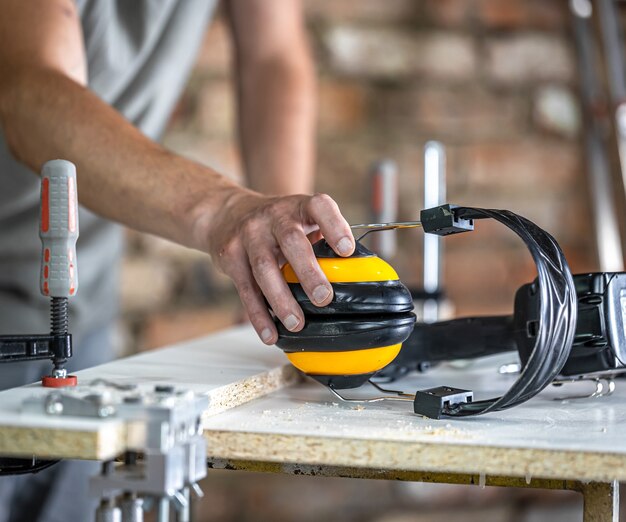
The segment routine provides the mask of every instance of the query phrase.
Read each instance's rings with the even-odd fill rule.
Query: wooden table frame
[[[241,460],[227,460],[216,458],[209,458],[208,463],[209,468],[213,468],[254,472],[291,474],[308,476],[387,480],[461,485],[486,486],[573,491],[580,493],[583,498],[583,522],[619,522],[619,485],[618,481],[606,482],[589,482],[583,481],[533,478],[528,480],[524,478],[470,474],[424,472],[416,470],[394,471],[368,468],[316,465],[309,465]]]

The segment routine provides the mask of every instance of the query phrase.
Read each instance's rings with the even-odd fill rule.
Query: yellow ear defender
[[[411,294],[399,280],[398,275],[392,267],[358,242],[354,254],[347,258],[338,257],[324,239],[313,244],[313,249],[320,266],[333,287],[334,295],[330,304],[324,307],[315,307],[303,290],[292,267],[288,264],[283,267],[283,274],[292,292],[305,314],[305,327],[299,332],[290,332],[276,320],[279,336],[277,344],[285,353],[294,366],[321,383],[336,389],[354,388],[362,385],[378,371],[393,361],[413,329],[415,318]]]

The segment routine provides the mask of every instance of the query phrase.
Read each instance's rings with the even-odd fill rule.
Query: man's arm
[[[339,255],[348,255],[354,250],[354,240],[334,201],[325,195],[271,197],[237,186],[213,170],[173,154],[148,139],[113,109],[86,88],[86,70],[80,23],[73,0],[3,0],[0,28],[0,123],[7,143],[14,156],[37,172],[45,161],[54,158],[68,159],[77,165],[80,202],[98,214],[137,229],[159,235],[212,254],[215,261],[233,280],[256,330],[267,344],[275,342],[277,333],[264,301],[264,295],[278,317],[289,330],[296,331],[304,326],[304,317],[281,275],[277,259],[282,253],[293,266],[305,290],[317,305],[326,305],[332,297],[332,289],[315,260],[306,235],[318,227]]]
[[[227,0],[226,8],[234,43],[239,116],[239,131],[246,174],[250,187],[266,194],[290,194],[311,192],[313,188],[314,126],[315,112],[315,75],[304,27],[300,0],[282,0],[275,2],[264,0]]]

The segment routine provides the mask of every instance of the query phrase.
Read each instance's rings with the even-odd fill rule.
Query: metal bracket
[[[584,375],[573,376],[569,378],[563,378],[553,381],[552,386],[559,387],[568,384],[579,382],[592,382],[595,386],[594,390],[588,394],[571,395],[560,396],[553,399],[558,401],[597,398],[609,396],[613,394],[616,388],[615,378],[626,373],[625,369],[620,369],[612,371],[591,373]]]
[[[23,411],[48,415],[124,419],[127,423],[127,449],[122,463],[106,462],[101,473],[90,480],[90,492],[102,500],[96,515],[97,520],[118,520],[123,510],[133,516],[127,519],[139,522],[143,519],[144,500],[158,499],[159,521],[169,521],[170,506],[174,507],[180,521],[189,520],[191,490],[201,494],[197,483],[206,476],[206,445],[202,432],[202,414],[208,405],[208,398],[170,385],[150,387],[129,387],[107,382],[94,386],[54,391],[44,396],[27,398],[22,404]]]

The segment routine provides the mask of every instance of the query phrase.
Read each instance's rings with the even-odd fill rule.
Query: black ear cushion
[[[325,239],[322,239],[313,244],[312,248],[316,258],[340,258],[328,244]],[[354,258],[367,257],[376,257],[376,255],[359,242],[356,240],[355,246],[355,250],[350,257]]]
[[[413,329],[416,318],[412,312],[390,316],[381,315],[377,316],[311,316],[307,317],[304,328],[299,332],[290,332],[276,319],[276,325],[279,333],[277,345],[286,352],[313,351],[325,351],[330,352],[356,350],[388,346],[404,342],[409,336]]]
[[[397,314],[409,312],[414,308],[411,294],[407,287],[399,281],[344,283],[331,283],[334,293],[333,299],[327,306],[321,307],[313,305],[299,283],[290,283],[289,288],[302,309],[305,315],[318,315],[341,314],[357,315],[364,314]]]

